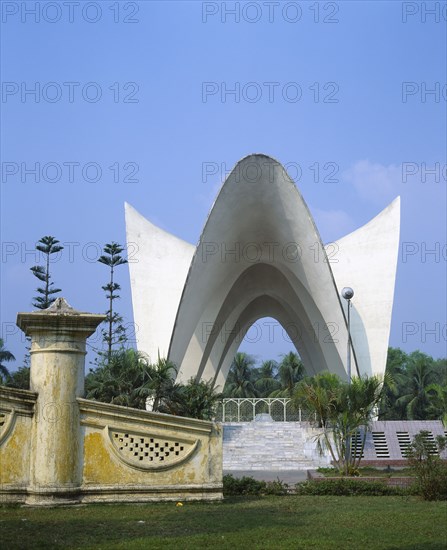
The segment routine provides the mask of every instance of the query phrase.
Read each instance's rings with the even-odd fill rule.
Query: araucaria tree
[[[60,245],[58,240],[51,236],[44,236],[37,242],[36,249],[44,254],[45,260],[45,266],[37,265],[30,268],[36,278],[43,282],[45,286],[36,288],[39,295],[34,298],[33,306],[39,309],[47,309],[54,302],[56,298],[54,295],[62,291],[59,289],[53,287],[54,283],[50,281],[51,277],[50,272],[50,257],[63,249],[64,247]]]
[[[113,302],[120,297],[117,293],[121,288],[119,284],[114,281],[114,271],[116,267],[128,263],[121,255],[124,249],[119,243],[113,242],[104,246],[103,250],[104,254],[99,257],[98,262],[107,265],[110,269],[110,281],[102,288],[106,293],[106,297],[109,302],[109,308],[106,314],[105,324],[108,327],[102,331],[103,337],[107,350],[107,363],[111,361],[113,347],[124,343],[127,339],[125,327],[122,325],[123,319],[116,311],[114,313]]]

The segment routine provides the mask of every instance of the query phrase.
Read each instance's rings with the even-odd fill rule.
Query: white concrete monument
[[[284,328],[297,349],[309,375],[326,370],[347,378],[346,363],[348,337],[346,301],[340,296],[341,288],[349,286],[355,289],[351,312],[353,374],[383,374],[385,369],[393,300],[399,241],[400,204],[399,197],[366,225],[334,243],[323,245],[311,214],[299,191],[280,163],[267,155],[253,154],[241,160],[226,179],[212,208],[196,247],[155,226],[126,203],[127,242],[138,249],[138,262],[129,263],[134,314],[139,349],[156,361],[158,354],[175,362],[179,369],[178,380],[185,381],[192,377],[211,379],[222,388],[235,353],[250,326],[262,317],[274,317]]]

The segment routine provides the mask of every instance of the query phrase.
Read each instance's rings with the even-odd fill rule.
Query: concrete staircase
[[[250,470],[271,470],[275,471],[294,470],[307,470],[329,465],[330,461],[329,457],[319,455],[315,438],[320,430],[314,428],[307,422],[291,422],[254,421],[245,423],[223,423],[223,471]]]
[[[238,423],[223,423],[223,463],[224,471],[280,471],[313,469],[323,466],[330,466],[330,455],[320,456],[318,452],[315,437],[320,433],[319,429],[313,428],[309,422],[276,422],[266,413],[255,416],[255,421]],[[426,431],[428,441],[434,442],[436,436],[447,434],[440,420],[429,421],[373,421],[367,434],[363,455],[363,463],[375,466],[396,465],[404,465],[406,460],[406,451],[414,436],[422,430]],[[440,455],[447,460],[447,449]]]

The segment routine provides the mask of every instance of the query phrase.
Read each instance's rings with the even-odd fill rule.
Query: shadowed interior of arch
[[[213,379],[216,384],[223,385],[237,348],[251,326],[259,319],[266,316],[274,317],[284,327],[291,341],[301,356],[309,374],[314,374],[324,369],[325,361],[322,346],[326,345],[326,353],[330,353],[330,333],[322,337],[321,333],[326,325],[313,300],[298,279],[291,273],[285,275],[278,267],[260,263],[247,268],[237,279],[228,293],[217,315],[214,323],[206,323],[208,329],[204,335],[203,326],[199,328],[204,345],[200,364],[195,379]]]

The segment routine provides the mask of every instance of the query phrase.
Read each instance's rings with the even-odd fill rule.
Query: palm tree
[[[166,401],[173,398],[178,390],[178,385],[175,384],[175,378],[177,373],[177,369],[174,363],[166,359],[158,357],[158,362],[149,367],[149,380],[148,387],[150,391],[148,396],[152,402],[152,409],[154,412],[161,410]]]
[[[297,385],[293,399],[295,407],[302,407],[314,413],[322,431],[321,437],[318,440],[318,445],[321,452],[327,447],[334,463],[338,463],[338,457],[331,439],[331,422],[336,416],[340,391],[341,380],[337,375],[327,372],[323,372],[311,378],[305,378]]]
[[[305,377],[305,368],[297,353],[291,351],[289,353],[282,356],[282,360],[279,366],[279,376],[281,388],[271,393],[270,397],[292,397],[294,393],[296,385],[299,382]]]
[[[15,360],[14,355],[5,348],[3,339],[0,338],[0,382],[7,380],[10,376],[9,369],[2,363]]]
[[[276,361],[272,360],[265,360],[258,369],[255,370],[256,376],[255,387],[258,393],[259,397],[265,397],[269,396],[272,392],[280,388],[280,383],[277,378],[278,365]]]
[[[159,411],[171,414],[204,420],[212,420],[215,415],[215,411],[218,402],[222,396],[217,392],[213,385],[213,381],[197,381],[192,377],[186,385],[175,384],[171,393],[161,404]]]
[[[410,354],[406,370],[404,374],[395,376],[401,389],[400,397],[396,400],[396,404],[405,408],[407,419],[412,420],[423,420],[427,418],[428,410],[430,403],[430,396],[428,392],[428,387],[432,384],[437,382],[435,372],[433,368],[433,359],[422,353],[417,351]]]
[[[246,398],[256,397],[257,393],[254,384],[252,367],[254,363],[254,359],[245,353],[239,351],[235,356],[232,363],[223,392],[225,397]]]
[[[130,348],[113,351],[109,361],[88,374],[85,381],[86,393],[87,398],[96,399],[100,401],[137,408],[145,408],[145,402],[151,391],[150,385],[151,381],[151,367],[146,357],[142,353]]]
[[[327,427],[335,411],[342,381],[337,375],[327,372],[323,372],[313,377],[309,377],[304,379],[297,384],[293,398],[294,405],[297,407],[303,407],[309,410],[315,414],[319,426],[323,428]]]
[[[447,357],[442,359],[438,359],[433,361],[432,367],[436,377],[437,383],[443,386],[447,386]]]
[[[434,383],[429,385],[426,389],[428,395],[430,399],[430,403],[427,411],[429,416],[434,419],[440,419],[443,423],[446,428],[447,426],[447,386]]]
[[[329,450],[334,464],[346,475],[350,474],[359,465],[366,438],[366,431],[374,413],[373,412],[380,398],[382,383],[378,377],[353,378],[350,384],[341,381],[338,376],[328,373],[322,373],[310,379],[305,379],[298,384],[294,398],[295,403],[308,409],[315,413],[322,429],[322,433],[318,438],[318,443],[321,453],[325,447]],[[363,435],[360,452],[349,453],[349,443],[361,427],[363,430]]]
[[[11,373],[6,383],[7,386],[13,388],[29,390],[30,388],[30,367],[24,365],[20,367],[19,366],[18,370]]]
[[[399,348],[389,347],[387,356],[386,373],[379,409],[379,420],[407,420],[405,407],[396,403],[396,400],[400,393],[401,388],[398,382],[402,382],[405,378],[408,356],[404,351]]]
[[[110,362],[105,362],[95,370],[90,372],[86,378],[86,394],[87,398],[129,407],[144,409],[148,398],[152,399],[152,412],[160,412],[208,420],[213,418],[216,405],[221,396],[213,387],[212,382],[197,382],[192,379],[185,385],[176,384],[174,380],[177,370],[173,363],[159,357],[157,363],[151,365],[145,355],[133,349],[121,349],[112,353]]]
[[[368,426],[373,419],[375,415],[377,405],[380,401],[383,388],[383,383],[379,376],[372,376],[370,377],[354,377],[347,388],[345,401],[341,403],[343,410],[349,411],[350,421],[349,432],[345,435],[350,439],[357,434],[359,428],[363,426],[363,431],[360,450],[351,454],[347,458],[348,466],[354,469],[358,468],[365,445]]]

